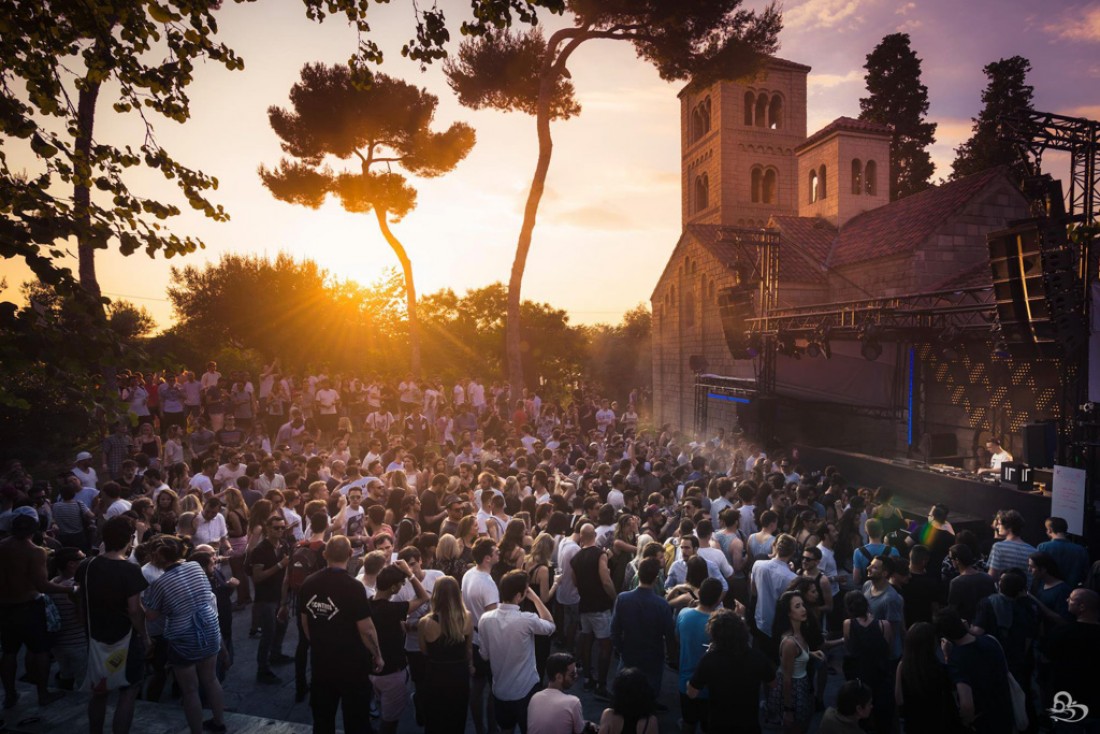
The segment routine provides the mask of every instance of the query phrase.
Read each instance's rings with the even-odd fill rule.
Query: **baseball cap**
[[[37,511],[30,507],[26,506],[22,506],[12,510],[13,518],[20,517],[26,517],[34,520],[37,522],[39,518]]]
[[[92,460],[93,457],[91,453],[86,451],[82,451],[76,455],[76,460],[77,462],[85,460]]]

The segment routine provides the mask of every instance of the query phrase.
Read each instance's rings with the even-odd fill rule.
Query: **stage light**
[[[962,342],[962,333],[957,327],[948,325],[943,331],[938,338],[941,356],[945,359],[952,361],[957,360],[965,348]]]
[[[859,330],[859,338],[861,342],[861,353],[864,358],[869,361],[876,361],[883,351],[880,342],[881,330],[878,325],[871,323],[864,323]]]
[[[822,356],[826,359],[831,359],[831,348],[829,342],[829,338],[831,330],[827,323],[823,322],[813,333],[810,337],[805,351],[808,356],[812,358],[817,358]]]
[[[806,354],[811,358],[817,358],[823,355],[823,351],[820,345],[814,341],[810,341],[807,345],[806,350]]]
[[[867,340],[862,343],[861,348],[861,353],[864,358],[869,361],[876,361],[882,352],[882,347],[877,341],[871,340]]]

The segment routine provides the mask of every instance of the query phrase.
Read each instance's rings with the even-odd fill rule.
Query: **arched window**
[[[851,194],[858,195],[862,193],[863,184],[862,179],[862,165],[860,159],[853,159],[851,165]]]
[[[778,175],[776,169],[768,169],[764,174],[763,180],[762,197],[763,203],[770,204],[777,204]]]
[[[782,128],[782,115],[783,107],[782,98],[778,95],[774,95],[771,99],[768,110],[768,127],[771,129],[778,129]]]
[[[755,95],[750,91],[745,93],[744,100],[744,124],[747,126],[753,126],[754,122]]]
[[[711,103],[709,95],[692,110],[692,142],[696,141],[700,139],[710,131],[711,125]]]
[[[809,203],[816,203],[819,199],[819,191],[818,187],[819,183],[818,175],[816,169],[811,169],[809,172],[808,186],[809,198]]]
[[[765,127],[767,123],[767,112],[768,98],[766,94],[761,93],[757,97],[755,111],[755,125],[758,127]]]
[[[683,311],[684,323],[686,327],[693,327],[695,322],[695,300],[693,291],[690,289],[684,289],[684,298]]]
[[[822,199],[826,198],[827,194],[827,184],[826,167],[823,163],[818,171],[819,179],[819,198]]]
[[[705,173],[695,179],[695,213],[703,211],[709,207],[709,178]]]
[[[761,168],[757,166],[752,168],[751,173],[751,201],[754,203],[759,203],[762,199],[762,181],[763,177]]]
[[[866,194],[874,196],[877,190],[876,171],[876,163],[873,161],[867,161],[864,173]]]

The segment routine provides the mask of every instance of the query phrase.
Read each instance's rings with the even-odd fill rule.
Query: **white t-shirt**
[[[622,491],[617,489],[611,489],[608,494],[607,499],[607,503],[613,506],[617,510],[623,509],[625,502],[624,496]]]
[[[421,584],[430,597],[437,580],[445,575],[442,571],[431,569],[426,569]],[[406,582],[391,599],[395,601],[409,602],[417,597],[410,581]],[[418,632],[414,629],[405,631],[405,651],[419,652]],[[421,607],[409,613],[406,621],[414,623],[430,611],[430,602],[425,602]]]
[[[85,471],[78,466],[73,466],[71,470],[74,475],[81,481],[81,486],[95,488],[98,482],[97,473],[95,469],[90,467]]]
[[[994,470],[999,471],[1003,463],[1013,461],[1013,456],[1008,452],[1002,448],[1000,452],[993,454],[990,461],[990,467]]]
[[[236,468],[230,468],[229,464],[220,465],[214,476],[214,483],[219,486],[236,486],[236,480],[245,474],[247,467],[243,462],[238,462]]]
[[[106,511],[104,515],[105,519],[110,519],[120,515],[130,510],[132,505],[129,501],[120,498],[114,501]]]
[[[189,488],[199,488],[203,494],[209,494],[214,492],[214,486],[212,480],[204,473],[200,472],[192,477],[189,483]]]
[[[212,520],[208,521],[200,514],[196,519],[196,525],[193,540],[196,545],[203,544],[208,544],[217,548],[221,538],[227,537],[228,533],[227,526],[225,519],[221,514],[217,514]]]
[[[317,391],[315,395],[315,401],[318,405],[320,414],[329,415],[336,414],[337,411],[336,404],[339,399],[339,395],[336,390],[330,388]]]
[[[534,694],[529,703],[528,710],[528,734],[582,734],[586,724],[580,699],[553,688],[547,688]]]
[[[453,389],[453,401],[456,406],[464,405],[466,398],[465,391],[461,384],[456,384]]]
[[[473,636],[473,644],[480,645],[480,640],[478,629],[478,623],[488,606],[500,604],[499,591],[496,583],[490,574],[474,567],[465,573],[462,580],[461,589],[463,600],[467,608],[475,620]]]

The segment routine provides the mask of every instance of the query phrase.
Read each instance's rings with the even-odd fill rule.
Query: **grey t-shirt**
[[[885,591],[877,596],[873,595],[873,582],[868,581],[864,584],[863,593],[868,600],[870,611],[876,620],[884,620],[890,622],[893,628],[890,659],[895,660],[900,659],[902,652],[902,639],[904,635],[904,602],[900,594],[892,586],[887,585]]]

